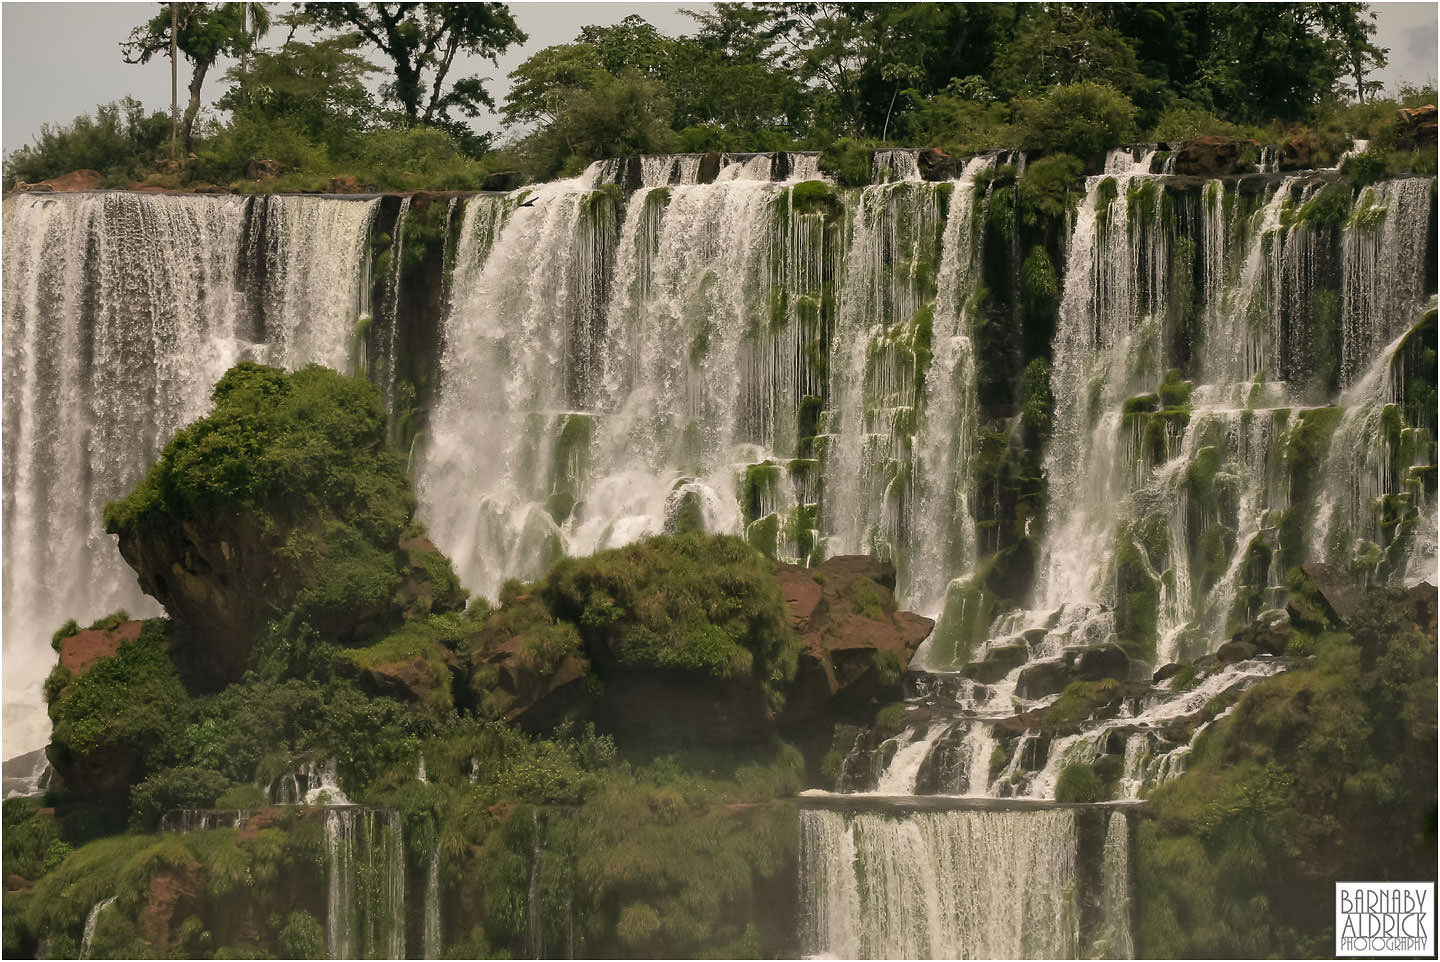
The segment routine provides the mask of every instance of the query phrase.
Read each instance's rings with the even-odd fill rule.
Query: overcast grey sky
[[[119,46],[132,28],[157,9],[154,3],[59,3],[7,2],[0,8],[0,133],[6,153],[31,141],[43,123],[65,123],[103,103],[131,95],[153,110],[169,109],[169,66],[163,57],[143,66],[122,63]],[[673,36],[692,30],[693,21],[678,11],[709,7],[708,3],[541,3],[521,2],[510,4],[518,23],[531,39],[501,58],[498,68],[476,57],[470,65],[458,64],[453,77],[476,73],[492,80],[488,87],[499,103],[508,89],[507,73],[540,48],[572,40],[582,25],[614,23],[635,12]],[[1377,76],[1386,83],[1433,81],[1436,77],[1437,6],[1433,2],[1373,4],[1378,16],[1377,42],[1390,49],[1390,66]],[[220,70],[207,83],[209,99],[217,97],[223,88]],[[499,129],[494,120],[479,127]],[[182,89],[186,71],[182,63]]]

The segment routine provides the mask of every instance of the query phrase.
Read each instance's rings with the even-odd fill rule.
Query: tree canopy
[[[278,47],[259,43],[267,23],[259,3],[179,3],[178,49],[193,66],[184,129],[188,147],[195,136],[203,82],[222,57],[240,60],[218,105],[226,119],[207,125],[179,181],[223,182],[276,170],[289,190],[345,173],[381,189],[399,184],[368,169],[378,134],[386,157],[411,151],[424,156],[398,171],[447,170],[445,186],[478,186],[493,170],[516,170],[532,180],[577,171],[590,161],[619,152],[822,149],[835,143],[932,145],[962,150],[1059,145],[1042,138],[1073,140],[1072,149],[1125,137],[1167,140],[1199,133],[1239,134],[1275,144],[1301,125],[1370,138],[1400,108],[1434,101],[1430,88],[1382,96],[1376,74],[1388,52],[1375,43],[1375,15],[1367,4],[1344,2],[1245,4],[1078,2],[1003,3],[721,2],[688,14],[694,26],[673,37],[634,13],[610,24],[578,25],[571,41],[537,50],[509,74],[510,86],[497,110],[495,79],[470,74],[462,65],[477,55],[492,62],[527,37],[504,3],[305,3],[280,19],[290,33]],[[132,63],[169,55],[171,5],[165,4],[122,45]],[[57,128],[45,146],[58,166],[71,140],[79,150],[98,124],[88,118],[70,136]],[[7,160],[13,172],[22,158],[32,177],[52,162],[30,149]],[[118,181],[143,161],[94,165]],[[506,125],[497,133],[471,123],[491,110]],[[1059,128],[1087,124],[1105,129],[1098,137]],[[388,78],[376,92],[372,74]]]
[[[385,97],[399,106],[408,125],[422,124],[440,126],[450,123],[452,110],[472,118],[494,103],[480,76],[467,76],[446,84],[457,54],[462,52],[482,56],[493,62],[511,45],[528,39],[515,22],[507,6],[500,3],[411,3],[306,3],[305,10],[318,26],[356,32],[365,44],[375,48],[390,61],[394,81],[385,89]]]

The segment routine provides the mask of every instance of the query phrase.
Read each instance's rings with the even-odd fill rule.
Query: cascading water
[[[1287,569],[1307,561],[1372,557],[1372,581],[1434,578],[1433,415],[1407,410],[1404,367],[1428,288],[1429,180],[1389,181],[1366,189],[1341,224],[1316,213],[1335,172],[1203,184],[1153,173],[1154,151],[1115,151],[1070,215],[1051,368],[1055,420],[1045,456],[1049,515],[1036,517],[1036,608],[998,616],[978,600],[984,564],[977,465],[981,440],[1018,436],[1006,404],[979,398],[988,277],[1008,254],[993,239],[1023,158],[973,157],[952,183],[928,182],[911,150],[877,156],[871,186],[849,191],[818,181],[815,154],[688,155],[603,161],[573,180],[452,201],[438,370],[414,464],[422,516],[469,589],[494,598],[505,579],[537,577],[549,563],[667,531],[733,532],[784,561],[862,550],[894,560],[901,605],[975,630],[918,652],[914,722],[877,747],[860,738],[843,767],[845,790],[802,812],[808,950],[841,954],[1131,954],[1125,813],[1052,805],[1067,766],[1109,763],[1121,801],[1181,771],[1205,707],[1284,666],[1262,658],[1152,683],[1153,668],[1209,652],[1236,627],[1273,612]],[[401,200],[370,308],[378,201],[77,194],[6,199],[4,268],[5,522],[6,755],[44,741],[39,691],[59,597],[81,622],[115,608],[151,613],[100,527],[100,508],[132,484],[174,430],[205,411],[210,385],[234,361],[364,363],[393,400],[405,278],[404,223],[424,205]],[[327,802],[332,955],[395,955],[403,948],[404,865],[392,816],[345,807],[332,767],[303,767],[270,787],[274,803]],[[1112,718],[1034,726],[1082,669],[1089,684],[1123,686]],[[425,879],[422,952],[440,952],[439,858]],[[1099,916],[1071,891],[1090,870],[1106,910]],[[358,318],[373,315],[368,359],[356,352]],[[927,811],[915,796],[960,796],[950,811]],[[1000,797],[1027,810],[988,811]]]
[[[118,896],[110,896],[94,904],[87,916],[82,936],[80,959],[89,959],[99,918],[105,909],[117,901]]]
[[[320,198],[171,197],[109,192],[15,196],[4,201],[4,526],[5,757],[43,746],[49,729],[39,691],[54,658],[48,637],[66,614],[83,624],[120,607],[139,617],[157,613],[102,528],[103,505],[123,495],[150,466],[173,433],[206,411],[211,386],[235,362],[248,359],[293,367],[312,361],[344,369],[368,284],[367,236],[377,201],[342,201]]]
[[[391,809],[370,809],[351,806],[332,806],[325,808],[325,830],[329,880],[326,934],[328,951],[331,959],[403,959],[405,947],[405,874],[403,837],[399,812]]]
[[[801,813],[803,944],[809,954],[840,958],[1075,958],[1079,947],[1079,914],[1076,902],[1076,821],[1072,811],[934,811],[902,815],[805,809]]]

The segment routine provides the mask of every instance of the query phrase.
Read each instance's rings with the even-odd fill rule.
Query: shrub
[[[600,653],[626,667],[676,669],[728,680],[749,674],[758,681],[778,708],[784,685],[794,676],[799,649],[774,574],[774,564],[738,538],[696,534],[655,538],[586,558],[565,559],[552,568],[537,589],[553,615],[575,622],[595,658]]]
[[[1044,100],[1023,100],[1017,102],[1021,147],[1062,152],[1085,158],[1097,156],[1135,137],[1135,106],[1123,93],[1106,86],[1084,82],[1054,88]]]
[[[851,187],[862,187],[871,184],[873,172],[873,150],[850,138],[841,138],[822,150],[818,159],[818,168],[842,186]]]
[[[128,97],[119,101],[97,107],[94,116],[80,114],[67,126],[44,125],[34,143],[12,152],[5,158],[3,178],[5,189],[11,189],[17,181],[37,182],[79,169],[92,169],[101,174],[103,187],[123,187],[139,177],[143,168],[153,163],[171,137],[171,122],[168,115],[160,112],[147,116],[140,102]]]
[[[1061,772],[1056,785],[1056,801],[1063,803],[1091,803],[1105,800],[1107,795],[1103,781],[1089,765],[1078,763],[1066,766]]]

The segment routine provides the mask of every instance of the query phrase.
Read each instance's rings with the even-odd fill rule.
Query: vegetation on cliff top
[[[309,4],[279,19],[289,30],[279,44],[234,4],[185,3],[178,40],[191,69],[192,98],[185,114],[185,159],[166,158],[169,118],[125,101],[41,134],[5,160],[5,185],[38,181],[83,167],[100,172],[104,186],[309,190],[481,188],[492,173],[507,174],[492,185],[578,173],[592,159],[641,153],[821,149],[845,139],[858,146],[919,145],[958,151],[1021,146],[1086,154],[1135,136],[1169,141],[1216,133],[1278,143],[1306,123],[1317,131],[1374,139],[1402,107],[1434,102],[1433,90],[1402,89],[1382,99],[1372,74],[1386,63],[1386,51],[1374,44],[1374,16],[1364,4],[1301,3],[1270,7],[1163,4],[721,4],[694,14],[695,30],[672,38],[635,14],[615,24],[582,26],[572,42],[539,49],[511,73],[512,85],[500,111],[509,127],[499,137],[479,133],[465,120],[495,106],[482,78],[448,78],[453,59],[438,52],[464,50],[492,58],[525,38],[505,5]],[[219,53],[242,54],[218,103],[220,117],[204,117],[200,90]],[[130,49],[138,56],[163,56],[168,47],[169,7],[136,29]],[[393,76],[376,97],[365,83],[371,73]]]

